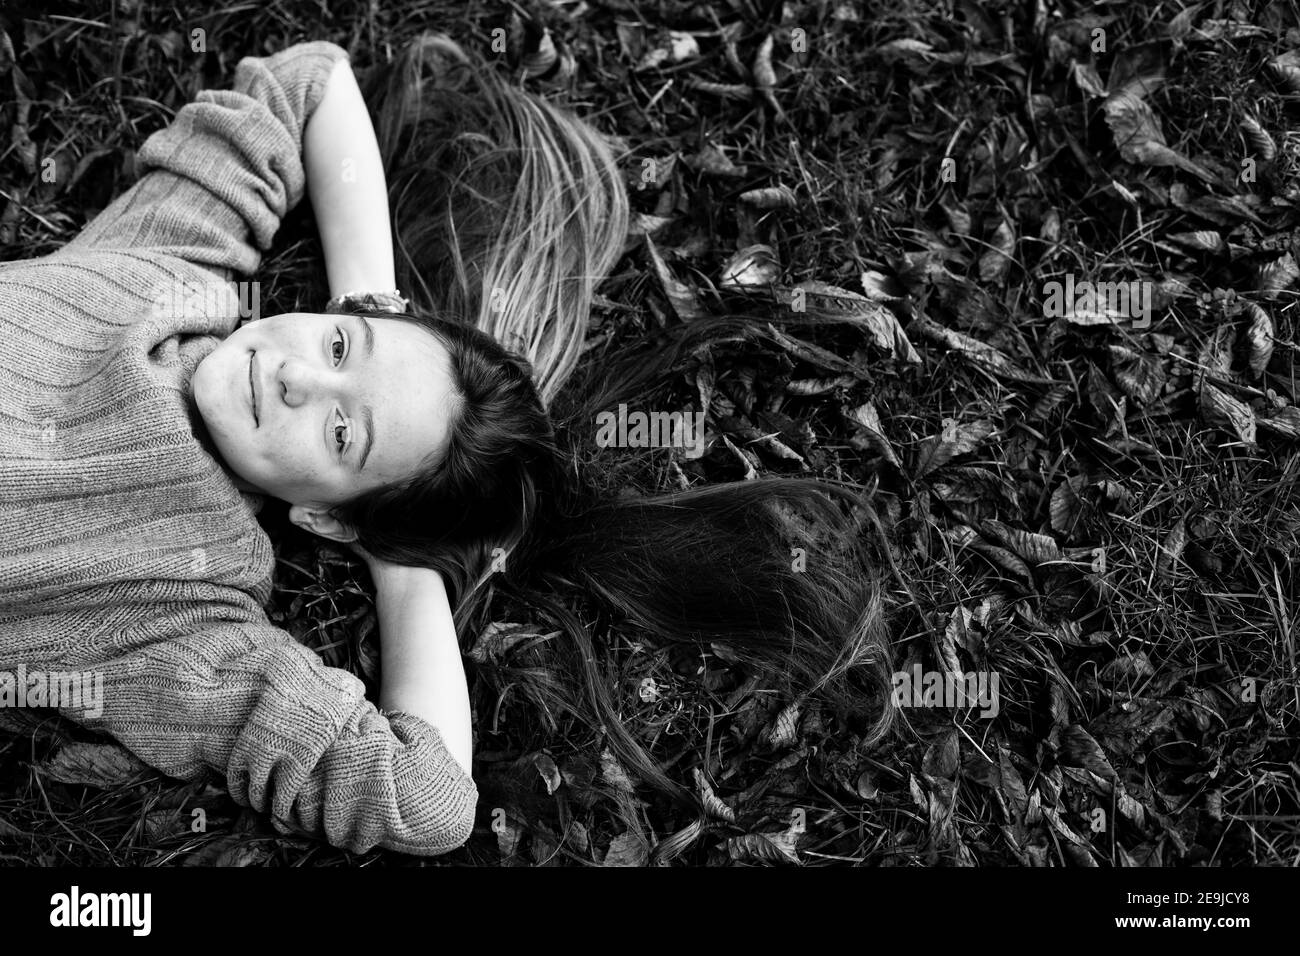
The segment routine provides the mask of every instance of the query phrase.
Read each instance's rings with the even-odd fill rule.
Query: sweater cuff
[[[242,58],[236,67],[235,89],[244,93],[242,73],[260,66],[273,76],[296,109],[304,128],[323,97],[336,62],[341,59],[350,62],[350,57],[346,50],[331,41],[310,41],[293,45],[270,56]]]

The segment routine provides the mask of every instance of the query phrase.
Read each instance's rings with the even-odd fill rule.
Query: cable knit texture
[[[233,90],[204,90],[139,150],[140,179],[65,246],[48,257],[0,264],[0,670],[76,670],[103,674],[102,715],[60,706],[65,717],[114,736],[148,764],[176,778],[223,774],[234,800],[269,814],[278,832],[310,832],[357,853],[379,846],[425,856],[461,846],[473,828],[478,788],[445,747],[439,731],[417,715],[377,711],[357,678],[324,662],[265,616],[274,562],[272,544],[256,519],[262,498],[239,491],[207,440],[188,388],[194,369],[239,323],[238,305],[156,310],[157,289],[219,284],[254,275],[284,216],[305,196],[302,134],[344,49],[318,40],[238,62]]]

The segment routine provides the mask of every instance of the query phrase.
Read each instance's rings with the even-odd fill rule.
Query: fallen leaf
[[[693,771],[696,785],[701,794],[701,801],[707,814],[712,817],[730,823],[734,823],[736,818],[735,810],[718,797],[702,771],[697,766]]]
[[[1253,446],[1256,442],[1256,421],[1254,413],[1250,406],[1231,396],[1208,381],[1203,381],[1200,388],[1200,408],[1207,422],[1235,435],[1248,446]]]
[[[639,867],[646,866],[649,858],[648,850],[640,834],[629,830],[613,838],[602,862],[602,866],[627,867]]]
[[[553,795],[563,784],[563,779],[557,765],[552,757],[542,752],[533,756],[533,763],[545,783],[548,795]]]
[[[846,413],[846,417],[856,425],[870,447],[877,451],[895,467],[901,468],[901,464],[890,442],[883,432],[878,412],[870,401]]]
[[[66,784],[80,784],[105,789],[111,789],[134,780],[142,775],[151,773],[150,768],[122,746],[115,743],[69,742],[63,746],[51,757],[38,766],[42,774],[52,780]]]
[[[1268,312],[1256,304],[1247,302],[1244,307],[1250,321],[1245,334],[1248,351],[1248,366],[1254,379],[1262,376],[1272,356],[1274,344],[1274,325]]]
[[[794,193],[790,188],[783,185],[768,187],[746,191],[738,197],[739,201],[753,206],[758,209],[790,209],[796,207],[797,201]]]
[[[1180,517],[1161,543],[1158,553],[1156,567],[1157,573],[1162,580],[1169,584],[1173,579],[1176,565],[1181,558],[1187,542],[1186,517]]]
[[[797,834],[790,830],[777,832],[753,833],[728,839],[726,849],[732,859],[739,861],[775,862],[786,862],[801,864],[797,851]]]
[[[1012,380],[1042,384],[1053,384],[1054,380],[1026,372],[999,350],[963,333],[949,329],[926,317],[918,315],[912,324],[924,335],[958,352],[964,357],[992,373]]]
[[[769,286],[780,277],[781,269],[772,247],[764,244],[753,244],[734,253],[722,266],[720,286],[727,289],[740,289]]]
[[[1012,254],[1015,246],[1015,235],[1010,223],[1004,217],[996,229],[990,242],[991,248],[980,257],[979,270],[981,281],[988,283],[1000,282],[1004,279],[1013,260]]]
[[[947,418],[944,428],[939,435],[928,437],[918,447],[914,478],[919,479],[940,467],[954,457],[971,452],[997,431],[992,421],[985,419],[962,423]]]
[[[677,279],[668,268],[658,251],[651,236],[645,235],[645,244],[654,269],[664,291],[678,317],[687,322],[706,316],[706,311],[700,304],[695,290],[689,285]]]
[[[1140,93],[1129,86],[1110,94],[1103,104],[1104,114],[1122,158],[1129,163],[1150,166],[1175,166],[1193,174],[1210,183],[1217,181],[1212,173],[1167,146],[1156,116]]]

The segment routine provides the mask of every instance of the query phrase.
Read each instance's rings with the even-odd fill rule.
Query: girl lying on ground
[[[783,502],[851,537],[838,487],[801,479],[764,479],[643,497],[613,496],[610,473],[589,460],[595,410],[656,393],[701,331],[731,318],[673,331],[668,342],[579,363],[594,286],[622,254],[629,202],[607,140],[586,123],[508,84],[446,37],[426,34],[359,88],[343,49],[322,40],[239,62],[232,91],[204,91],[140,149],[141,179],[55,254],[0,266],[0,666],[88,671],[104,675],[100,714],[51,700],[65,716],[112,735],[154,768],[183,779],[222,774],[234,800],[270,815],[278,831],[314,833],[357,853],[379,846],[430,856],[461,846],[475,825],[469,696],[457,635],[476,634],[498,595],[523,600],[567,635],[583,664],[573,676],[620,757],[655,788],[691,803],[621,725],[588,628],[561,595],[580,595],[654,640],[720,644],[796,693],[821,696],[877,740],[890,721],[877,589],[857,550],[820,544],[803,569],[794,567]],[[274,562],[271,541],[256,519],[267,497],[284,503],[294,524],[355,550],[374,581],[383,663],[378,707],[351,673],[330,667],[266,616]],[[255,275],[284,217],[308,193],[322,238],[332,299],[322,312],[287,313],[240,323],[236,308],[168,308],[185,291]]]

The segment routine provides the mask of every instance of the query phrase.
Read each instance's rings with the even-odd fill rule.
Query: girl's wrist
[[[433,569],[404,565],[374,559],[367,564],[377,590],[381,589],[387,592],[396,592],[409,587],[443,587],[444,583],[439,572]]]
[[[396,289],[356,290],[336,294],[327,302],[324,312],[329,313],[346,313],[358,310],[370,312],[406,312],[409,308],[409,301]]]

